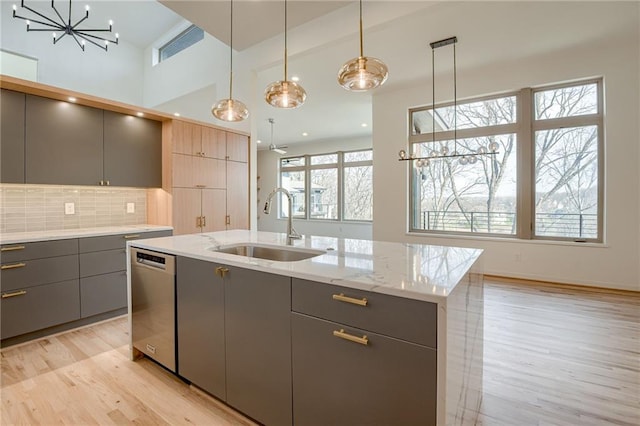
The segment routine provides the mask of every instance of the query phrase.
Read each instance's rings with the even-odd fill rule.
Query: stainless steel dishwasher
[[[176,370],[175,301],[175,256],[132,247],[131,252],[131,293],[132,315],[132,339],[134,351],[138,350],[173,372]]]

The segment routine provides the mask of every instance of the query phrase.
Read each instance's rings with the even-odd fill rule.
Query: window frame
[[[369,220],[357,219],[345,219],[345,206],[344,199],[345,187],[344,172],[345,168],[354,167],[373,166],[373,148],[365,148],[346,151],[339,151],[324,153],[298,155],[286,157],[280,157],[278,161],[278,185],[282,187],[282,172],[304,172],[305,180],[305,211],[304,216],[292,216],[297,220],[302,220],[337,223],[337,222],[354,223],[372,223],[373,218]],[[317,218],[310,217],[312,203],[311,194],[309,190],[311,183],[311,174],[312,170],[322,170],[337,169],[337,218],[333,219]],[[344,162],[345,154],[370,151],[372,158],[371,160]],[[329,156],[330,155],[337,155],[337,160],[335,163],[320,164],[310,164],[313,157]],[[305,158],[305,164],[298,166],[282,167],[282,161],[288,160],[295,158]],[[279,197],[278,204],[278,218],[283,219],[287,217],[284,213],[281,199]]]
[[[474,138],[510,134],[516,134],[516,210],[516,230],[514,234],[429,230],[418,228],[416,220],[417,186],[418,185],[416,169],[411,161],[407,162],[409,169],[408,177],[409,189],[408,197],[409,201],[408,229],[409,233],[474,237],[493,237],[508,240],[530,240],[601,243],[604,241],[605,152],[604,137],[604,91],[603,77],[544,85],[496,94],[463,99],[462,103],[471,103],[506,97],[515,96],[516,119],[515,123],[456,130],[457,139]],[[598,185],[597,238],[562,237],[556,236],[539,236],[535,234],[535,198],[536,194],[535,181],[535,135],[537,131],[569,127],[593,126],[597,126]],[[534,105],[535,93],[556,89],[595,84],[597,85],[597,113],[549,119],[536,119]],[[409,152],[414,152],[414,145],[425,143],[453,140],[454,130],[435,132],[435,139],[431,133],[413,134],[413,114],[416,112],[452,106],[455,102],[442,102],[408,109]]]

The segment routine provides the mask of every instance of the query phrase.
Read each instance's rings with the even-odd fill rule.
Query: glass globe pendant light
[[[238,100],[233,99],[232,95],[233,75],[233,5],[233,0],[231,0],[231,18],[230,31],[231,35],[230,40],[230,67],[229,90],[229,98],[220,100],[213,105],[211,111],[216,118],[223,121],[232,122],[242,121],[249,116],[249,112],[245,104]]]
[[[305,101],[306,97],[306,93],[302,86],[293,81],[288,80],[287,37],[287,0],[284,0],[285,29],[284,32],[284,80],[274,82],[268,85],[264,94],[266,102],[272,106],[278,108],[296,108],[302,105]]]
[[[362,12],[362,0],[360,0],[360,19],[359,24],[360,46],[360,53],[359,57],[351,59],[342,66],[338,73],[338,83],[347,90],[360,92],[376,88],[384,84],[388,77],[388,68],[382,61],[376,58],[363,56],[363,35]]]

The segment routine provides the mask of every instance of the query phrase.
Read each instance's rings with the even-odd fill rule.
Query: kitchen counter
[[[285,234],[240,230],[186,235],[131,242],[130,245],[151,250],[260,271],[283,275],[419,300],[441,302],[448,297],[469,271],[480,267],[479,259],[483,250],[454,247],[310,236],[294,241],[293,248],[323,250],[327,253],[309,259],[290,262],[274,261],[228,254],[215,251],[217,247],[240,243],[250,243],[285,246]]]
[[[172,230],[173,228],[169,226],[165,226],[144,224],[138,225],[130,225],[86,228],[68,229],[45,231],[22,232],[10,233],[0,233],[0,244],[9,244],[35,242],[40,241],[57,240],[78,238],[100,236],[114,235],[126,233],[146,232],[155,231]]]

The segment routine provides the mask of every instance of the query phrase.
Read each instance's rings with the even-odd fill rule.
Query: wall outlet
[[[129,202],[130,203],[126,203],[126,213],[135,213],[135,203]]]
[[[64,203],[65,215],[71,215],[75,214],[75,204],[72,202],[66,202],[68,203]]]

